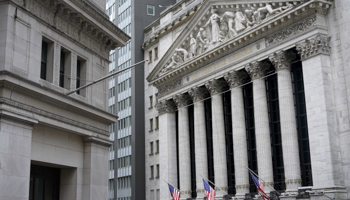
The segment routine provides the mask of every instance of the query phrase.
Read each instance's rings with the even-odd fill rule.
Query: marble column
[[[269,126],[269,122],[267,106],[267,102],[265,80],[263,77],[267,70],[260,62],[253,62],[245,67],[253,82],[253,90],[254,112],[255,127],[256,145],[257,152],[258,170],[258,176],[266,182],[265,187],[265,192],[269,193],[272,189],[266,186],[266,184],[273,186],[273,168],[272,161],[271,144]]]
[[[191,102],[190,96],[187,94],[178,94],[173,97],[173,99],[176,104],[178,108],[178,136],[179,160],[180,165],[179,166],[179,172],[180,188],[181,192],[190,196],[191,196],[191,167],[190,144],[189,121],[188,106]],[[185,198],[184,194],[181,198]]]
[[[335,105],[333,97],[334,97],[332,74],[332,68],[330,60],[330,38],[323,35],[319,35],[296,44],[297,50],[301,57],[302,63],[306,108],[308,124],[310,152],[311,156],[313,185],[313,190],[321,189],[325,191],[334,191],[326,194],[337,199],[344,199],[336,192],[344,189],[344,177],[341,165],[342,159],[339,154],[340,150],[339,140],[336,117]]]
[[[280,51],[269,56],[270,61],[272,62],[277,72],[278,86],[279,107],[280,111],[280,120],[282,143],[283,157],[286,188],[286,192],[296,192],[301,185],[300,161],[299,156],[298,138],[295,115],[294,105],[292,84],[291,75],[291,63],[288,57],[284,51]]]
[[[202,199],[205,197],[203,181],[202,180],[202,176],[198,175],[200,174],[208,178],[208,168],[207,151],[206,128],[205,114],[204,99],[210,96],[206,88],[202,87],[193,87],[188,92],[192,98],[194,105],[194,127],[195,149],[196,171],[196,185],[197,199]]]
[[[211,96],[212,114],[212,129],[213,145],[214,163],[214,167],[215,183],[218,197],[227,193],[228,186],[227,173],[226,149],[225,132],[224,124],[223,101],[221,92],[227,89],[224,87],[228,85],[226,83],[223,79],[223,81],[213,79],[205,83],[205,85],[209,91]]]
[[[233,114],[232,117],[232,123],[234,151],[234,155],[236,190],[236,197],[240,198],[244,197],[246,193],[249,193],[249,176],[248,171],[244,166],[248,166],[247,143],[245,121],[244,104],[243,100],[243,96],[242,87],[238,87],[248,78],[247,74],[243,72],[232,71],[224,75],[225,80],[227,81],[231,89],[231,109]]]
[[[83,138],[84,144],[84,156],[83,175],[84,173],[83,180],[83,184],[82,199],[95,200],[104,199],[108,199],[108,183],[109,171],[109,166],[104,163],[108,163],[109,148],[112,144],[112,142],[108,140],[105,140],[101,138],[93,136]]]
[[[160,102],[156,105],[159,115],[159,134],[159,143],[160,147],[159,152],[160,176],[160,180],[164,180],[170,183],[175,187],[178,187],[177,180],[177,161],[176,132],[176,121],[175,110],[176,106],[173,100],[166,100]],[[170,197],[169,190],[167,184],[160,184],[160,199],[169,199]]]
[[[0,112],[0,199],[29,199],[29,186],[30,180],[31,158],[32,138],[33,126],[39,122],[35,119],[14,113],[2,109]]]

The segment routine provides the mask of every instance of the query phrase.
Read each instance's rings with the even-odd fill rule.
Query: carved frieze
[[[228,90],[228,86],[225,80],[219,79],[213,79],[211,80],[210,80],[205,83],[205,87],[207,88],[211,95],[213,95],[218,94],[227,90]]]
[[[234,38],[242,32],[247,29],[254,27],[273,16],[293,8],[293,5],[287,2],[283,5],[273,5],[268,3],[262,4],[253,4],[248,7],[224,6],[213,6],[210,11],[211,13],[208,19],[204,18],[206,23],[199,22],[197,27],[193,30],[184,43],[181,44],[175,51],[171,57],[166,63],[162,70],[159,73],[159,77],[176,68],[188,60],[190,60],[219,45],[222,43]]]
[[[315,26],[316,24],[316,15],[313,15],[301,21],[274,34],[266,38],[266,45],[267,47],[280,42],[292,36],[305,31]]]
[[[163,97],[165,95],[178,88],[182,85],[182,79],[177,79],[179,80],[176,80],[172,82],[165,85],[159,87],[158,90],[159,97]]]
[[[330,53],[330,41],[331,37],[329,37],[321,35],[317,35],[316,37],[309,39],[307,39],[302,42],[297,44],[296,47],[297,50],[300,55],[302,60],[304,60],[316,55],[321,54],[329,55]]]
[[[269,56],[269,59],[274,66],[276,70],[277,71],[285,69],[290,70],[291,66],[291,60],[288,56],[285,51],[278,51]]]
[[[188,92],[194,102],[200,101],[206,98],[210,97],[210,95],[208,91],[205,87],[195,87],[191,88]]]
[[[233,88],[239,86],[245,82],[249,78],[248,74],[242,71],[236,71],[234,70],[229,72],[225,74],[224,73],[224,78],[227,82],[231,88]]]
[[[178,94],[174,96],[173,99],[177,106],[177,107],[181,108],[182,107],[189,106],[187,105],[191,104],[191,97],[187,94]]]
[[[258,79],[264,76],[268,70],[269,69],[260,62],[256,61],[251,63],[249,63],[246,67],[245,65],[245,69],[248,73],[252,80]]]
[[[167,113],[171,113],[175,112],[176,106],[175,102],[171,100],[165,100],[163,101],[157,103],[159,104],[156,104],[156,107],[159,114],[160,115]]]

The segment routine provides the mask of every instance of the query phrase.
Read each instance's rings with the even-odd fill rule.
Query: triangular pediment
[[[298,12],[303,12],[308,9],[316,9],[315,7],[320,6],[319,0],[311,0],[307,1],[301,0],[292,1],[280,0],[274,0],[260,1],[254,0],[248,1],[244,0],[230,1],[206,0],[172,45],[161,59],[146,79],[151,83],[159,83],[163,80],[179,75],[199,63],[206,62],[211,59],[215,59],[218,54],[237,45],[241,45],[251,39],[273,26],[277,26],[299,14]]]

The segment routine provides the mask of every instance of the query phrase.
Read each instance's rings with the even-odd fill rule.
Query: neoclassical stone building
[[[112,143],[109,139],[109,125],[117,120],[115,116],[107,112],[108,103],[107,82],[103,82],[87,88],[68,96],[66,93],[108,74],[109,57],[109,51],[119,46],[124,46],[130,38],[108,20],[108,16],[104,12],[105,1],[99,0],[0,0],[0,200],[16,199],[20,200],[37,199],[70,200],[93,200],[108,199],[108,176],[109,168],[108,164],[109,148]]]
[[[327,199],[326,195],[336,199],[350,199],[349,155],[350,151],[349,91],[350,31],[350,2],[346,0],[291,0],[207,0],[203,1],[189,0],[179,2],[163,12],[160,18],[145,29],[144,49],[146,58],[150,57],[151,61],[146,67],[145,101],[146,109],[146,161],[147,199],[169,199],[170,195],[165,180],[182,190],[182,198],[203,199],[204,195],[202,175],[215,183],[217,200],[228,196],[243,199],[257,198],[257,192],[245,165],[256,172],[265,183],[265,191],[272,197],[278,195],[272,188],[280,193],[280,199]]]

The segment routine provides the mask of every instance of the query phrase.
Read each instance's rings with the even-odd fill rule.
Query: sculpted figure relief
[[[163,69],[161,70],[160,75],[165,73],[177,67],[181,64],[194,57],[200,55],[206,51],[229,39],[232,39],[245,30],[254,26],[260,23],[264,20],[275,14],[281,13],[285,10],[293,7],[294,4],[286,3],[285,6],[275,7],[268,3],[261,7],[247,7],[235,8],[231,10],[226,10],[220,14],[216,8],[212,7],[210,17],[207,22],[203,26],[199,28],[198,32],[192,32],[189,38],[189,42],[186,47],[176,49],[173,55]]]

